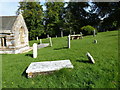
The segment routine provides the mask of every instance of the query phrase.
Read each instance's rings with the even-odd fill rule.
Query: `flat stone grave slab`
[[[63,68],[73,68],[73,66],[71,62],[69,61],[71,60],[59,60],[57,61],[51,61],[37,62],[32,62],[27,69],[26,72],[28,74],[28,78],[32,78],[33,77],[37,74],[47,73],[62,69]]]
[[[38,50],[39,48],[43,48],[49,46],[49,43],[43,43],[45,44],[41,44],[37,45]]]

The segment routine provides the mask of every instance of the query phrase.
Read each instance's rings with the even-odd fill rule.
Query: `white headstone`
[[[97,36],[95,35],[96,31],[94,29],[93,33],[93,37]]]
[[[68,35],[68,48],[70,48],[70,35]]]
[[[95,62],[93,58],[88,51],[87,54],[86,54],[89,60],[93,62],[91,63],[95,63]]]
[[[35,38],[38,40],[38,37]]]
[[[57,34],[56,37],[57,39]]]
[[[61,37],[63,37],[63,31],[61,31]]]
[[[52,41],[50,36],[49,38],[50,42],[50,46],[52,46]]]
[[[40,44],[42,44],[42,39],[40,39]]]
[[[33,58],[37,58],[37,44],[35,42],[33,45]]]
[[[97,40],[94,40],[94,43],[97,43]]]

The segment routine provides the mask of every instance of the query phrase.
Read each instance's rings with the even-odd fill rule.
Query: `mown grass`
[[[110,32],[106,32],[100,33],[95,37],[91,36],[87,36],[82,39],[78,40],[71,40],[71,48],[69,49],[65,48],[67,47],[67,37],[60,38],[52,38],[53,43],[53,47],[49,47],[43,48],[38,50],[38,56],[36,59],[32,58],[32,51],[31,51],[27,53],[14,55],[15,54],[6,54],[2,55],[2,87],[5,88],[116,88],[119,86],[118,81],[118,31],[112,31]],[[40,75],[36,77],[32,78],[26,78],[25,70],[31,62],[51,61],[58,60],[65,60],[67,59],[71,60],[72,63],[74,67],[74,69],[63,69],[49,75]],[[86,55],[87,52],[91,52],[90,53],[94,58],[96,63],[94,64],[89,63],[87,58]],[[96,44],[92,43],[94,39],[98,39],[98,43]],[[39,41],[30,41],[30,45],[31,47],[34,42],[39,43]],[[48,42],[49,42],[49,39],[43,39],[43,43]]]

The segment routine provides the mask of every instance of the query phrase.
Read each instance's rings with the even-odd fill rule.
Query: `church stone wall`
[[[19,15],[16,20],[12,28],[12,30],[4,30],[4,34],[0,32],[1,34],[0,35],[1,37],[5,37],[6,41],[6,47],[1,47],[0,45],[0,54],[5,53],[9,54],[13,54],[22,53],[24,51],[29,49],[28,33],[28,29],[27,28],[24,20],[22,16],[23,15]],[[0,40],[0,44],[1,46],[1,42]],[[20,34],[23,33],[22,35]]]

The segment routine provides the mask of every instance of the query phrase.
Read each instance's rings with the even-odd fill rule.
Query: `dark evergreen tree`
[[[45,28],[46,34],[49,34],[51,36],[60,35],[60,31],[63,30],[63,15],[64,3],[62,2],[46,2],[45,5],[47,10],[45,12],[45,17],[44,18],[45,22],[44,20],[45,24]]]

